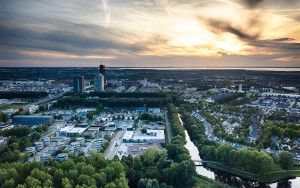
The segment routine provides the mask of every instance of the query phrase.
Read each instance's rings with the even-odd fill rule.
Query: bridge
[[[202,160],[193,160],[193,161],[195,164],[195,166],[203,166]]]

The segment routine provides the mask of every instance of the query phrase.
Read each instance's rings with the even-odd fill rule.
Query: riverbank
[[[217,162],[205,162],[205,165],[210,168],[213,169],[225,172],[233,175],[236,176],[247,179],[248,180],[260,183],[268,183],[266,184],[277,182],[288,179],[293,179],[297,177],[300,177],[300,170],[285,170],[273,172],[267,174],[261,175],[252,174],[247,172],[231,168],[232,167],[229,167]]]
[[[232,188],[232,187],[226,184],[224,184],[220,182],[210,179],[209,178],[198,175],[199,176],[195,176],[195,188]]]

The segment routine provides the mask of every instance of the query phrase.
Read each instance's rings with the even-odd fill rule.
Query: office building
[[[105,91],[106,79],[105,66],[102,64],[100,64],[98,69],[99,73],[95,76],[94,81],[94,87],[95,91],[100,92],[101,92]]]
[[[242,85],[243,84],[239,84],[239,88],[238,92],[241,93],[243,92]]]
[[[73,84],[74,92],[82,93],[84,90],[84,76],[77,76],[79,77],[74,77],[73,80]]]
[[[103,92],[105,90],[104,85],[105,81],[104,80],[104,75],[102,74],[97,74],[94,79],[94,87],[95,91],[99,92]]]

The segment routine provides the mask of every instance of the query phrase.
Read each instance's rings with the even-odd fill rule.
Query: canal
[[[292,179],[271,184],[260,184],[256,182],[247,181],[240,178],[236,176],[220,171],[209,169],[203,166],[196,166],[196,170],[199,175],[225,183],[235,187],[257,188],[259,187],[266,188],[300,188],[300,178]],[[186,142],[185,146],[188,150],[191,156],[192,160],[201,160],[198,149],[190,139],[190,138],[187,131],[185,129]]]

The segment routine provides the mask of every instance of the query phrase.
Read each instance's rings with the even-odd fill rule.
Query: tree
[[[26,179],[26,183],[27,187],[34,188],[38,188],[42,186],[41,182],[40,181],[36,179],[31,177],[32,176],[28,176]]]
[[[185,161],[183,161],[179,163],[176,163],[172,164],[167,173],[168,183],[172,185],[176,185],[176,187],[189,187],[193,185],[193,178],[196,173],[195,165],[194,165],[193,161],[189,160]]]
[[[104,187],[106,184],[107,183],[106,178],[106,174],[102,172],[98,173],[97,173],[92,177],[95,179],[97,187]]]
[[[6,123],[8,120],[8,116],[2,112],[0,110],[0,122],[2,122]]]
[[[80,185],[84,185],[90,187],[95,186],[96,188],[96,183],[95,179],[94,179],[90,176],[89,175],[81,174],[78,178],[78,184]]]
[[[13,188],[15,184],[15,183],[14,179],[8,179],[10,180],[5,180],[5,183],[3,184],[3,188]]]
[[[72,188],[73,187],[70,180],[67,178],[63,178],[62,183],[63,188]]]
[[[290,169],[292,168],[294,163],[293,154],[289,153],[291,152],[284,151],[280,153],[278,159],[279,164],[281,167],[281,168],[285,170]]]

